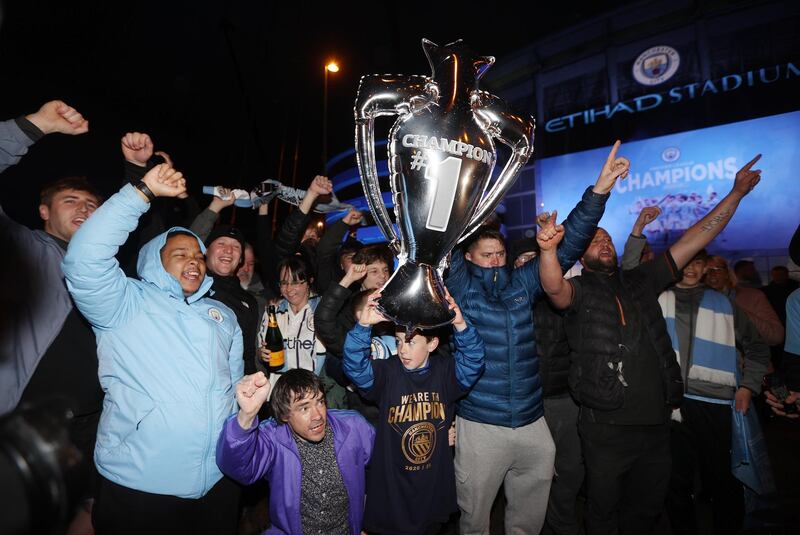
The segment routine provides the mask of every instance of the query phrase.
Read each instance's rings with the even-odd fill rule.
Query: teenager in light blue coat
[[[105,393],[94,458],[102,480],[94,515],[107,532],[159,529],[172,524],[185,527],[186,510],[175,507],[175,517],[169,517],[170,499],[195,499],[199,508],[212,507],[205,495],[216,496],[222,475],[215,462],[215,445],[225,419],[236,411],[234,387],[243,374],[242,335],[232,310],[207,295],[214,280],[205,276],[204,243],[186,229],[176,227],[154,238],[140,250],[137,268],[139,279],[126,278],[114,256],[156,196],[176,196],[186,191],[182,175],[164,165],[152,169],[136,187],[127,185],[109,199],[74,236],[62,265],[67,283],[76,305],[93,326],[97,337],[100,381]],[[108,488],[123,496],[123,516],[102,507],[112,500],[102,501]],[[148,493],[147,499],[156,500],[157,510],[168,512],[150,526],[152,505],[142,506],[136,491]]]

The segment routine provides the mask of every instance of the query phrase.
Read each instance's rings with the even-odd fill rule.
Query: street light
[[[330,61],[325,65],[324,72],[324,83],[323,106],[323,121],[322,134],[323,138],[322,149],[322,166],[326,177],[328,173],[327,164],[327,111],[328,89],[328,72],[335,73],[339,71],[339,65],[334,61]]]

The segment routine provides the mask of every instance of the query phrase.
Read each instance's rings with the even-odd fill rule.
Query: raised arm
[[[475,384],[485,369],[485,347],[482,339],[475,328],[468,325],[463,317],[459,306],[445,287],[446,298],[449,309],[454,311],[455,315],[452,324],[454,331],[454,359],[456,380],[464,391],[468,390]]]
[[[623,252],[621,264],[623,270],[629,270],[635,268],[640,264],[642,253],[647,242],[646,238],[643,235],[643,230],[645,226],[655,220],[661,212],[660,208],[656,206],[650,206],[642,209],[639,214],[635,222],[631,233],[626,241]]]
[[[568,307],[572,299],[572,285],[565,280],[557,257],[556,250],[564,235],[564,226],[556,224],[557,211],[549,215],[545,213],[540,216],[541,229],[537,234],[537,242],[540,248],[540,254],[538,259],[539,265],[539,274],[542,286],[549,299],[557,309],[562,310]]]
[[[317,288],[319,292],[324,292],[333,281],[338,272],[338,255],[341,244],[350,227],[359,224],[363,218],[363,214],[354,208],[351,208],[344,218],[335,222],[326,230],[318,243],[316,248],[318,269],[316,281]]]
[[[14,120],[0,122],[0,172],[17,163],[26,154],[29,147],[45,135],[52,133],[61,133],[71,135],[78,135],[88,132],[89,126],[88,121],[74,108],[59,100],[54,100],[46,103],[36,112]]]
[[[586,191],[581,200],[571,212],[563,223],[564,227],[564,238],[557,250],[558,259],[563,272],[569,270],[582,255],[592,238],[603,215],[606,203],[617,180],[627,177],[630,167],[630,163],[626,158],[616,155],[621,143],[618,139],[611,149],[603,166],[594,186]]]
[[[332,184],[328,178],[317,175],[312,181],[298,209],[289,215],[282,226],[275,241],[276,263],[282,259],[294,255],[299,249],[303,235],[310,218],[310,214],[316,201],[320,196],[330,194],[332,190]]]
[[[732,190],[704,217],[687,230],[679,240],[671,246],[669,250],[678,269],[682,269],[700,250],[708,245],[726,226],[735,212],[740,202],[759,182],[761,170],[750,169],[761,157],[760,153],[737,172]]]
[[[364,277],[366,273],[366,266],[362,264],[353,264],[343,278],[338,284],[331,284],[320,300],[314,314],[315,327],[317,335],[327,349],[328,353],[338,356],[343,354],[343,343],[347,333],[338,320],[344,306],[352,293],[348,286]]]
[[[214,195],[208,207],[199,213],[191,224],[190,229],[204,241],[212,231],[221,211],[227,207],[233,205],[235,198],[230,194],[230,190],[226,188],[220,188],[219,191],[222,197]]]
[[[368,390],[374,385],[374,375],[370,358],[371,326],[387,320],[377,310],[375,304],[380,297],[380,292],[375,292],[369,296],[367,305],[363,311],[360,320],[348,333],[344,342],[343,361],[343,370],[348,377],[359,389]]]
[[[138,224],[139,217],[147,211],[150,199],[140,190],[128,184],[99,208],[79,229],[72,238],[62,265],[68,288],[77,306],[93,326],[100,329],[109,329],[126,321],[136,312],[140,303],[135,289],[122,271],[115,257],[119,248]],[[153,168],[142,180],[153,198],[160,196],[174,197],[186,191],[186,185],[181,173],[163,164]]]
[[[243,377],[236,386],[236,399],[240,408],[237,415],[230,417],[225,423],[217,443],[216,454],[217,464],[222,472],[242,484],[252,484],[265,476],[275,459],[276,447],[268,431],[257,425],[257,413],[269,396],[271,385],[262,371]]]

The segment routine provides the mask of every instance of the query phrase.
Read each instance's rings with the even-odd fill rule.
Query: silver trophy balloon
[[[445,299],[442,277],[450,250],[477,229],[492,212],[516,179],[532,153],[534,118],[515,115],[500,98],[478,89],[478,80],[494,62],[494,57],[477,56],[460,40],[442,47],[423,38],[422,45],[432,69],[431,77],[412,75],[372,75],[362,77],[355,106],[356,149],[361,180],[369,207],[378,226],[398,257],[399,267],[383,288],[378,310],[387,317],[410,330],[432,328],[451,322],[454,316]],[[390,181],[399,236],[395,231],[382,198],[376,166],[374,121],[377,116],[398,115],[390,133],[389,153]],[[512,155],[491,189],[487,189],[496,160],[494,139],[511,147]]]

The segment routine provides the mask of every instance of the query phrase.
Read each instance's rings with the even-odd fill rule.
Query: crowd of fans
[[[72,401],[69,436],[92,469],[91,483],[68,528],[70,533],[237,533],[244,521],[272,533],[413,534],[488,533],[493,503],[503,488],[505,533],[539,533],[546,524],[556,534],[589,533],[649,533],[665,513],[674,533],[696,533],[697,480],[711,500],[714,532],[737,533],[747,514],[746,492],[770,495],[732,473],[731,450],[738,439],[732,416],[747,414],[761,395],[777,415],[796,419],[800,374],[800,291],[785,266],[774,266],[770,283],[763,288],[752,261],[729,262],[705,252],[761,178],[756,157],[737,172],[732,189],[666,249],[656,254],[643,233],[660,215],[658,206],[643,207],[626,242],[620,266],[613,241],[599,224],[616,181],[625,179],[631,165],[614,144],[595,181],[560,225],[556,213],[540,217],[537,238],[516,241],[510,251],[501,232],[487,224],[452,254],[444,282],[454,322],[437,330],[408,332],[381,315],[377,303],[396,262],[387,245],[364,245],[353,238],[365,215],[353,209],[321,234],[311,220],[315,203],[333,191],[329,178],[315,176],[298,208],[275,230],[268,204],[259,205],[254,241],[238,227],[219,223],[220,214],[235,201],[222,187],[205,210],[186,210],[187,179],[146,133],[123,135],[124,186],[107,200],[84,178],[67,177],[43,187],[39,207],[44,230],[31,230],[0,214],[4,252],[0,392],[2,415],[58,396]],[[0,123],[0,172],[17,162],[44,134],[85,134],[89,123],[70,105],[52,100],[35,113]],[[284,366],[273,368],[265,341],[270,305],[274,306],[284,345]],[[800,263],[800,234],[789,247],[793,260]],[[565,274],[580,260],[583,272],[565,279]],[[585,508],[576,508],[585,487]]]

